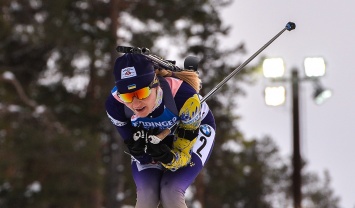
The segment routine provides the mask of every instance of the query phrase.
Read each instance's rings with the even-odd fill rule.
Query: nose
[[[132,102],[132,104],[139,103],[141,101],[135,96],[134,95]]]

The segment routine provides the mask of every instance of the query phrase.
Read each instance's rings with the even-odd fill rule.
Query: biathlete
[[[185,191],[192,184],[211,154],[214,142],[216,125],[211,111],[206,103],[201,103],[199,98],[200,80],[196,72],[187,70],[173,72],[163,69],[155,69],[154,64],[143,55],[127,53],[117,58],[114,67],[115,86],[112,90],[105,103],[108,116],[117,129],[127,147],[132,159],[131,165],[137,193],[136,208],[156,208],[159,204],[167,208],[180,208],[187,207],[185,200]],[[164,138],[158,136],[169,128],[169,135]]]

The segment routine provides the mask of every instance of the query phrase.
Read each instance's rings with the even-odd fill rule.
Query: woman
[[[200,103],[198,93],[200,86],[200,81],[196,73],[191,71],[173,72],[165,70],[155,70],[152,62],[141,54],[125,54],[117,59],[114,66],[115,86],[106,101],[106,112],[126,144],[132,159],[132,171],[137,190],[136,208],[156,208],[161,203],[163,207],[172,208],[186,207],[184,192],[192,183],[202,169],[212,150],[215,134],[215,124],[213,116],[206,103]],[[168,136],[162,139],[163,132],[169,132]]]

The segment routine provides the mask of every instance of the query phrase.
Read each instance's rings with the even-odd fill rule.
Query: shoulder
[[[168,83],[172,93],[172,94],[174,98],[177,92],[181,86],[181,84],[184,82],[181,80],[176,78],[170,77],[164,77],[164,78],[167,82]]]
[[[198,94],[194,88],[192,86],[185,82],[182,82],[180,88],[178,89],[174,98],[176,105],[179,111],[179,109],[183,106],[187,99],[194,96],[194,95]]]
[[[107,115],[110,119],[114,125],[118,126],[122,126],[126,125],[128,120],[125,115],[124,112],[124,104],[120,102],[119,102],[112,94],[108,96],[105,102],[105,107]]]

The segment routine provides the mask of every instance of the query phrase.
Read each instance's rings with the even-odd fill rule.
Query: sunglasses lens
[[[133,93],[129,93],[119,94],[120,99],[125,102],[129,103],[133,101],[133,97],[135,96],[135,92],[131,92]]]
[[[127,103],[131,103],[132,102],[134,97],[136,97],[141,100],[146,98],[150,95],[151,91],[150,87],[146,87],[141,89],[140,89],[136,91],[129,93],[119,94],[120,99],[125,102]]]
[[[151,89],[149,87],[145,87],[145,88],[140,89],[135,92],[136,95],[138,99],[143,99],[147,98],[150,94],[151,93]]]

